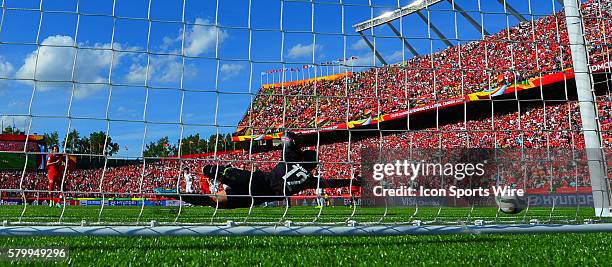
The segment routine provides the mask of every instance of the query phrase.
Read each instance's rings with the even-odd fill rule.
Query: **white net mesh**
[[[0,137],[0,220],[23,223],[75,223],[83,220],[103,224],[132,224],[154,220],[167,223],[212,224],[230,221],[269,225],[288,220],[308,224],[344,223],[350,219],[365,223],[410,223],[415,220],[446,224],[487,220],[526,223],[533,219],[551,222],[580,222],[595,215],[591,180],[587,166],[568,165],[569,160],[551,160],[541,164],[523,164],[520,173],[506,176],[499,170],[487,177],[487,183],[503,184],[529,192],[528,209],[517,215],[501,214],[491,197],[462,199],[417,197],[399,206],[371,207],[362,202],[363,187],[313,188],[263,204],[251,203],[250,208],[225,210],[219,205],[194,207],[175,195],[214,197],[219,174],[204,176],[203,167],[228,165],[241,170],[270,172],[282,158],[283,150],[278,141],[284,131],[293,131],[303,139],[303,148],[316,151],[319,164],[313,172],[322,178],[347,179],[361,176],[363,150],[378,151],[424,149],[447,151],[460,148],[503,149],[545,154],[557,151],[572,154],[586,150],[563,1],[502,0],[396,1],[257,1],[117,0],[95,1],[3,1],[0,31],[0,110],[3,133]],[[580,3],[591,85],[589,92],[595,97],[597,134],[608,167],[612,135],[611,56],[612,2],[602,0],[587,0]],[[435,188],[458,183],[442,180],[424,180],[415,185]],[[237,194],[250,201],[259,197],[249,193]],[[53,145],[59,145],[59,153],[51,153]]]

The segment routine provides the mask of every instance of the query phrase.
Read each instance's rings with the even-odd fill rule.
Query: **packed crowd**
[[[543,153],[548,149],[566,149],[567,153],[584,148],[584,141],[580,131],[580,116],[577,103],[554,102],[549,104],[547,102],[520,108],[520,112],[510,111],[504,114],[496,114],[491,118],[460,121],[421,131],[382,132],[378,137],[361,137],[345,142],[340,142],[304,148],[317,150],[320,164],[316,171],[321,177],[343,179],[359,176],[363,151],[376,151],[381,148],[386,150],[429,149],[477,148],[518,148],[539,149]],[[279,150],[254,153],[242,150],[230,153],[198,159],[178,160],[169,159],[119,167],[111,167],[106,169],[78,170],[68,172],[64,180],[64,190],[79,192],[78,195],[99,196],[96,192],[113,192],[107,195],[129,196],[128,195],[152,194],[156,188],[184,188],[185,184],[181,177],[181,171],[186,167],[198,178],[202,168],[206,164],[228,164],[240,169],[270,171],[281,157]],[[564,159],[547,164],[528,164],[520,162],[522,172],[508,172],[502,175],[491,175],[480,183],[503,183],[519,188],[552,191],[559,189],[586,187],[590,184],[584,168],[568,165],[568,160]],[[26,172],[22,182],[22,173],[4,171],[0,177],[0,183],[4,189],[25,189],[46,190],[46,177],[44,172]],[[603,129],[609,129],[612,124],[612,95],[598,97],[601,124]],[[609,165],[612,171],[612,133],[604,131],[602,135]],[[431,187],[441,186],[444,181],[439,179],[418,181],[419,185]],[[349,194],[349,187],[339,190],[333,189],[325,191],[329,196]],[[200,188],[200,179],[194,179],[194,189]],[[301,193],[305,195],[315,195],[314,189]],[[518,176],[509,176],[508,173],[513,173]]]
[[[23,142],[17,141],[0,141],[0,151],[13,152],[20,152],[24,151],[24,146],[27,152],[35,152],[40,151],[37,144],[34,142],[28,142],[27,145]]]
[[[521,22],[516,26],[487,37],[483,40],[458,45],[433,54],[418,56],[402,63],[355,73],[336,80],[320,80],[315,83],[277,87],[262,87],[250,108],[239,124],[242,134],[258,134],[281,128],[316,128],[390,113],[446,99],[454,98],[508,84],[520,84],[529,78],[536,77],[563,70],[572,67],[567,31],[563,11],[534,21]],[[589,46],[590,59],[592,63],[610,61],[610,37],[612,33],[612,2],[589,0],[581,6],[585,17],[585,31]]]

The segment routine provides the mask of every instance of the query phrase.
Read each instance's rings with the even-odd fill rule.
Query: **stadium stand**
[[[254,100],[253,104],[239,124],[239,128],[245,131],[252,129],[254,133],[268,132],[280,128],[317,128],[359,119],[363,119],[419,106],[432,102],[448,99],[486,90],[504,84],[521,83],[527,79],[571,68],[571,53],[568,46],[567,31],[563,11],[554,15],[520,23],[516,26],[487,37],[481,41],[474,41],[458,45],[436,53],[414,57],[406,62],[354,73],[343,78],[332,80],[319,80],[315,83],[277,87],[262,87]],[[582,8],[587,21],[586,26],[587,40],[591,43],[590,56],[592,63],[609,60],[610,47],[604,47],[604,39],[612,33],[612,26],[609,19],[595,19],[596,15],[609,18],[612,12],[611,2],[603,2],[604,7],[600,8],[598,1],[587,1]],[[594,14],[600,10],[606,14]]]

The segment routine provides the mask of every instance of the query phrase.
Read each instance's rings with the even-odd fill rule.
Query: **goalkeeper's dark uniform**
[[[211,179],[215,179],[228,186],[226,190],[227,202],[224,208],[233,208],[250,207],[253,200],[253,205],[258,205],[266,202],[284,200],[286,196],[290,196],[307,189],[326,188],[339,188],[359,185],[359,180],[341,179],[324,179],[313,176],[310,171],[317,166],[315,151],[302,151],[294,139],[292,134],[289,134],[282,139],[283,147],[282,159],[271,172],[250,171],[224,166],[209,165],[204,167],[204,174]],[[199,205],[207,205],[195,196],[187,196],[182,199],[189,203]]]

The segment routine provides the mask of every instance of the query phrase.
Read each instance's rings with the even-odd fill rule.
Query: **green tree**
[[[154,142],[151,142],[147,144],[143,153],[143,157],[167,157],[176,156],[178,153],[178,146],[171,144],[168,137],[163,137]]]
[[[91,133],[88,139],[90,151],[90,153],[95,154],[103,154],[105,151],[107,155],[111,156],[119,151],[119,145],[113,142],[111,137],[106,135],[104,131],[100,131]]]
[[[5,127],[2,131],[2,134],[12,134],[13,130],[13,128],[9,126]]]
[[[50,146],[58,145],[59,147],[59,136],[57,131],[55,131],[51,133],[45,133],[44,136],[47,144],[47,148],[52,147]]]
[[[207,140],[202,139],[199,134],[194,134],[196,135],[190,135],[184,138],[183,139],[181,143],[181,152],[183,155],[194,154],[198,154],[207,152],[207,144],[208,144]]]
[[[208,139],[207,150],[207,152],[214,152],[216,148],[217,150],[218,152],[218,147],[216,147],[217,145],[217,140],[216,135],[210,135]]]
[[[225,137],[226,143],[226,150],[235,150],[236,148],[235,142],[232,141],[232,136],[229,132]]]
[[[75,129],[74,129],[68,133],[64,140],[64,147],[66,152],[71,153],[84,153],[83,148],[83,143],[80,137],[80,136],[79,132]]]
[[[112,156],[119,151],[119,144],[112,142],[112,138],[106,135],[103,131],[93,132],[89,134],[89,137],[81,137],[79,132],[75,129],[71,130],[67,136],[64,140],[66,152],[70,153],[81,154],[94,154],[101,155],[104,151],[108,155]],[[106,142],[106,147],[104,145]]]
[[[214,152],[216,147],[216,152],[226,151],[229,144],[224,134],[214,134],[209,137],[208,145],[209,149],[208,151],[210,152]],[[230,143],[231,141],[231,136],[230,138]]]
[[[26,133],[15,127],[10,126],[6,126],[2,131],[2,134],[8,134],[23,135]]]

